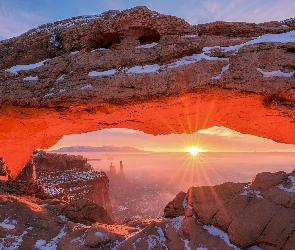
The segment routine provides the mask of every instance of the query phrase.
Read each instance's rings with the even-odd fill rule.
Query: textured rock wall
[[[36,167],[37,178],[37,182],[40,182],[47,194],[52,197],[74,200],[83,199],[88,199],[105,208],[110,213],[112,212],[109,195],[109,180],[104,172],[98,172],[94,171],[89,163],[87,163],[87,159],[81,156],[77,156],[62,154],[47,153],[43,151],[36,151],[30,161],[33,162]],[[22,179],[23,174],[31,171],[31,164],[27,164],[26,166],[18,177],[18,179]]]

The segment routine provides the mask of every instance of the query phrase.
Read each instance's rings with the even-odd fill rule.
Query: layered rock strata
[[[105,172],[100,172],[94,171],[90,164],[87,163],[87,159],[81,156],[47,153],[43,151],[38,151],[33,155],[32,160],[36,166],[37,181],[41,184],[47,194],[52,197],[73,200],[88,199],[101,206],[111,213],[112,212],[109,195],[109,180]]]
[[[188,133],[213,126],[224,126],[242,132],[269,138],[278,142],[295,143],[294,128],[294,78],[295,66],[293,58],[295,45],[293,19],[280,22],[269,22],[261,24],[235,23],[218,22],[192,26],[185,21],[176,17],[159,14],[144,7],[138,7],[122,11],[110,11],[99,15],[78,17],[43,25],[20,36],[0,42],[0,76],[2,80],[0,87],[1,123],[1,153],[12,172],[12,176],[16,177],[35,149],[50,147],[66,134],[86,132],[106,128],[121,127],[137,129],[151,134]]]

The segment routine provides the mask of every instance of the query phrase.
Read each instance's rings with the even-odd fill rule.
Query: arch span
[[[0,119],[1,129],[0,133],[1,141],[1,153],[12,172],[14,178],[19,173],[28,160],[35,149],[40,148],[48,148],[53,145],[66,134],[75,134],[109,128],[127,128],[139,130],[153,135],[176,133],[191,133],[214,126],[224,126],[240,132],[267,138],[280,142],[295,144],[295,123],[292,117],[288,115],[283,111],[272,109],[265,106],[263,97],[253,94],[236,92],[222,93],[212,91],[204,93],[192,93],[179,96],[162,98],[149,101],[123,105],[102,104],[91,108],[80,105],[73,106],[66,110],[42,109],[7,106],[3,109]]]

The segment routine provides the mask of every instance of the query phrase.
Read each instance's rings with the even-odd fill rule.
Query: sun
[[[203,152],[203,150],[197,147],[189,147],[191,148],[187,148],[185,151],[190,153],[190,154],[194,156],[201,152]]]

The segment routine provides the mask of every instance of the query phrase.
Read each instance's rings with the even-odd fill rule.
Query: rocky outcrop
[[[164,213],[164,217],[175,218],[180,216],[184,217],[183,223],[179,226],[180,232],[185,229],[187,220],[192,221],[190,226],[199,227],[198,232],[194,233],[188,229],[189,234],[185,236],[182,240],[187,240],[187,245],[192,248],[196,245],[211,246],[209,241],[202,237],[198,238],[198,234],[204,234],[204,231],[212,235],[218,236],[224,241],[226,241],[228,246],[217,249],[235,249],[240,248],[245,249],[250,247],[256,245],[262,249],[292,249],[295,237],[294,233],[295,227],[293,221],[295,210],[295,173],[287,174],[284,171],[275,173],[261,173],[256,175],[252,182],[247,184],[239,183],[225,183],[220,185],[209,187],[191,187],[184,198],[182,193],[166,206]],[[178,233],[179,238],[182,233]]]
[[[186,194],[182,192],[166,206],[163,218],[152,222],[142,221],[129,221],[125,226],[115,225],[102,207],[88,200],[83,199],[69,202],[49,199],[43,200],[28,196],[22,197],[1,193],[0,200],[0,244],[2,248],[14,246],[26,249],[54,246],[59,249],[90,249],[94,248],[107,249],[175,249],[218,249],[222,250],[239,249],[290,250],[294,248],[294,235],[295,227],[294,221],[295,179],[295,171],[289,174],[282,172],[257,174],[251,183],[225,183],[217,186],[191,187]]]
[[[151,134],[188,133],[214,126],[223,126],[242,132],[272,139],[278,142],[295,143],[294,128],[294,74],[295,66],[293,58],[294,46],[294,28],[292,19],[281,22],[270,22],[261,24],[229,23],[220,22],[191,26],[185,21],[176,17],[159,14],[144,7],[137,7],[129,10],[105,12],[101,15],[78,17],[40,26],[18,37],[0,42],[1,112],[0,120],[1,128],[1,153],[15,178],[29,159],[35,148],[48,148],[66,134],[86,132],[106,128],[121,127],[137,129]]]
[[[98,172],[93,170],[91,166],[84,157],[71,155],[47,153],[43,151],[37,151],[32,158],[36,166],[37,180],[43,187],[46,193],[52,197],[71,200],[88,199],[101,206],[111,213],[112,212],[109,195],[109,180],[105,172]]]
[[[87,158],[85,158],[81,156],[70,155],[64,154],[46,153],[45,151],[36,151],[33,155],[32,159],[36,167],[36,169],[38,173],[45,172],[49,172],[64,171],[76,169],[82,171],[86,171],[93,170],[93,169],[89,163],[87,162]]]

